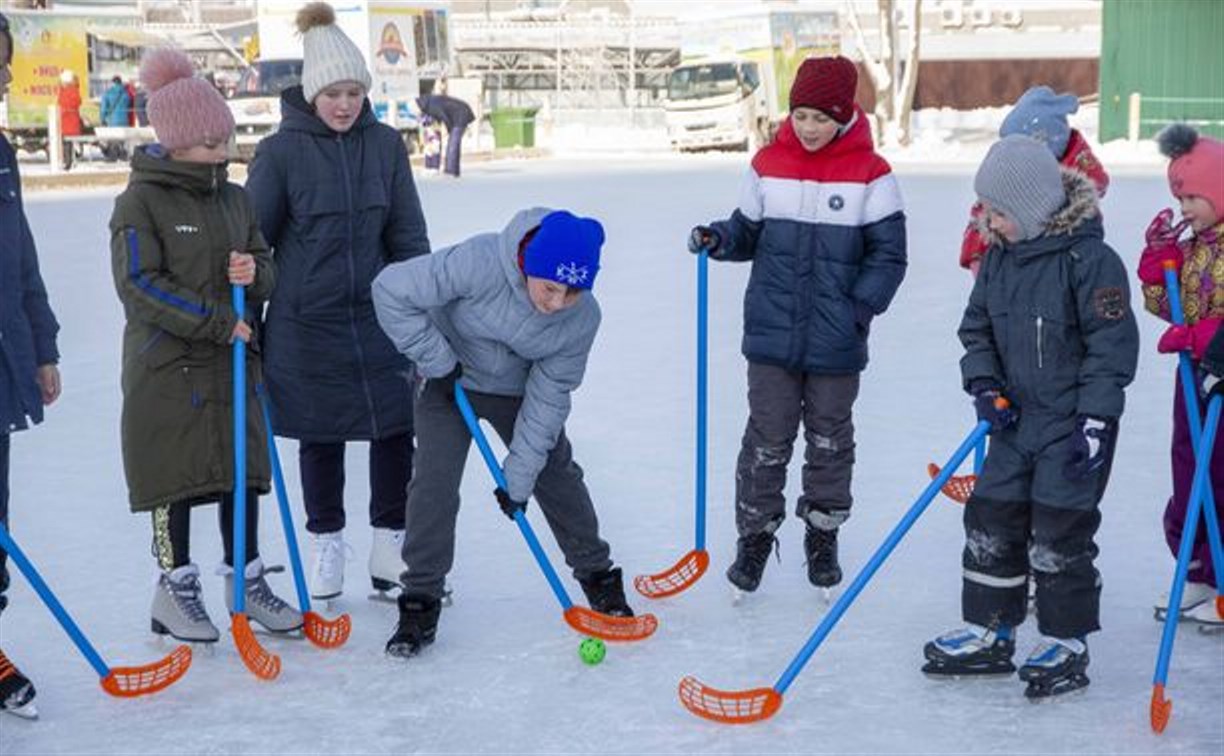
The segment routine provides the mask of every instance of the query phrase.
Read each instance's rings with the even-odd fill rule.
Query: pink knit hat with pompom
[[[227,142],[235,128],[233,116],[220,93],[208,82],[195,76],[191,61],[180,51],[169,48],[160,48],[146,54],[141,64],[140,79],[147,93],[147,115],[161,145],[169,150],[179,150],[201,145],[213,145]]]
[[[1166,127],[1157,137],[1159,149],[1171,159],[1168,169],[1168,177],[1172,194],[1179,199],[1186,195],[1196,195],[1208,199],[1218,217],[1224,217],[1224,141],[1200,134],[1187,124],[1176,123]]]

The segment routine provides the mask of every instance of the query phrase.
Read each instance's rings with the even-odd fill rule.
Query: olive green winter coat
[[[137,512],[176,502],[202,503],[216,500],[221,493],[233,490],[232,330],[236,324],[227,269],[231,249],[256,256],[256,281],[246,289],[246,322],[254,324],[274,285],[274,268],[244,189],[226,181],[226,166],[182,162],[169,159],[159,146],[150,146],[135,153],[129,186],[117,199],[110,224],[113,277],[126,314],[122,376],[122,448],[131,508]],[[263,421],[255,390],[262,378],[257,338],[246,349],[247,413],[247,487],[267,493],[270,473]]]

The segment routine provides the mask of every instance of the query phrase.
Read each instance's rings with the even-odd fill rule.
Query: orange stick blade
[[[1171,716],[1172,706],[1172,701],[1164,699],[1164,685],[1154,683],[1150,707],[1151,728],[1157,733],[1163,733]]]
[[[107,676],[101,680],[102,688],[113,697],[135,697],[155,693],[177,682],[189,669],[192,659],[192,651],[187,645],[179,645],[169,655],[158,661],[147,665],[112,668]]]
[[[653,599],[659,599],[680,593],[695,584],[707,570],[710,560],[707,551],[694,549],[685,555],[675,564],[662,572],[651,575],[641,575],[634,578],[634,586],[643,596]]]
[[[693,676],[686,676],[680,682],[678,691],[681,702],[692,713],[703,718],[724,724],[748,724],[764,720],[776,713],[782,704],[782,695],[772,688],[761,688],[742,691],[725,691],[707,687]]]
[[[279,675],[281,667],[280,658],[263,649],[250,626],[248,617],[244,614],[233,614],[231,631],[239,654],[247,668],[257,677],[264,680],[272,680]]]
[[[952,475],[940,490],[949,498],[962,504],[967,503],[975,487],[977,476],[972,474],[965,475]],[[928,466],[928,473],[933,480],[940,475],[941,467],[931,462]]]
[[[630,617],[618,617],[600,613],[584,607],[572,606],[563,614],[567,623],[580,633],[613,642],[630,642],[643,640],[653,634],[659,625],[655,615],[647,614]]]
[[[1224,619],[1224,594],[1220,594],[1222,595],[1217,595],[1215,604],[1218,616],[1222,619]]]
[[[336,648],[344,644],[349,638],[352,626],[349,614],[344,614],[332,620],[327,619],[313,611],[307,611],[304,616],[304,634],[315,645],[321,648],[328,649]]]

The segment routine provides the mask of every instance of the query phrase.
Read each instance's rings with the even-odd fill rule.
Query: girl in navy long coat
[[[376,121],[366,97],[372,80],[357,46],[334,24],[334,11],[324,3],[311,3],[297,15],[304,45],[303,84],[283,91],[280,130],[260,143],[247,182],[264,236],[273,249],[279,279],[265,315],[264,363],[276,434],[300,440],[299,458],[307,522],[316,549],[310,584],[315,598],[331,598],[342,592],[344,556],[344,458],[346,441],[370,441],[370,519],[374,534],[369,563],[372,582],[379,589],[398,585],[408,483],[412,465],[412,366],[379,328],[371,299],[371,282],[384,266],[430,252],[425,223],[404,144],[395,130]]]

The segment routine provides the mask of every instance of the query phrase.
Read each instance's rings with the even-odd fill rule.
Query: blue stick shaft
[[[309,594],[307,590],[290,507],[279,456],[275,441],[266,387],[258,386],[257,390],[265,425],[269,458],[272,466],[273,480],[290,560],[297,595],[302,613],[307,613],[311,608]]]
[[[235,614],[245,614],[246,520],[246,402],[245,342],[234,337],[233,346],[233,432],[234,462],[234,485],[233,554],[234,560],[233,605]],[[243,319],[245,308],[245,290],[243,286],[232,285],[233,308],[238,318]]]
[[[1204,499],[1204,491],[1209,488],[1210,455],[1201,455],[1196,461],[1195,471],[1187,508],[1186,521],[1180,541],[1176,568],[1161,639],[1154,679],[1154,684],[1164,685],[1167,681],[1169,664],[1171,658],[1177,625],[1180,618],[1179,611],[1193,546],[1194,529],[1190,524],[1196,521]],[[1210,448],[1214,441],[1221,411],[1221,397],[1215,396],[1209,401],[1201,442],[1205,446]]]
[[[827,636],[894,549],[973,448],[975,444],[989,432],[990,423],[982,420],[961,444],[941,470],[940,474],[930,483],[872,556],[851,584],[826,615],[775,684],[773,689],[781,695],[785,692]]]
[[[466,424],[497,486],[508,491],[504,474],[484,434],[463,388],[457,381],[455,387],[455,401]],[[551,588],[564,610],[571,609],[573,603],[556,573],[522,510],[515,512],[514,519]]]
[[[27,579],[41,599],[55,617],[66,633],[101,678],[106,678],[110,673],[110,669],[84,635],[30,561],[12,538],[4,525],[0,523],[0,548],[7,552],[17,567]]]
[[[1178,353],[1179,373],[1192,447],[1196,459],[1204,452],[1210,459],[1214,446],[1200,443],[1202,428],[1199,411],[1198,385],[1190,355],[1183,351]],[[1224,565],[1224,545],[1222,545],[1213,487],[1209,478],[1203,496],[1202,513],[1206,523],[1208,539],[1213,564]],[[1172,268],[1166,268],[1164,272],[1171,318],[1174,323],[1180,325],[1185,324],[1177,272]],[[1192,536],[1197,533],[1199,517],[1190,518],[1188,513],[1182,527],[1191,529]]]
[[[696,523],[695,542],[697,550],[704,550],[706,541],[707,428],[708,386],[708,254],[703,248],[698,256],[697,346],[697,414],[695,511]]]

